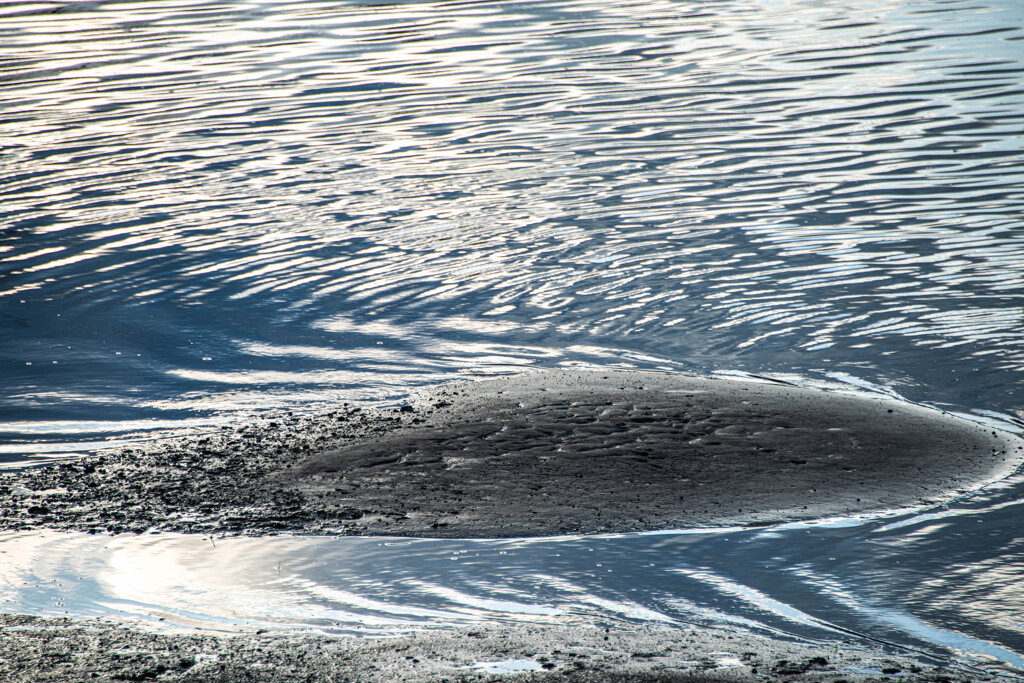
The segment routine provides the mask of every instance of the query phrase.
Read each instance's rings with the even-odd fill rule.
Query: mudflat
[[[1009,474],[1024,457],[1024,443],[1016,437],[954,416],[897,401],[768,383],[635,372],[594,370],[540,372],[437,387],[398,409],[364,409],[348,406],[313,416],[277,415],[208,434],[5,475],[0,482],[0,529],[48,528],[103,533],[170,531],[211,534],[356,534],[468,537],[505,537],[648,530],[714,525],[759,524],[936,502]],[[154,634],[115,624],[0,614],[0,676],[13,681],[136,680],[226,681],[392,680],[716,682],[733,681],[883,681],[896,674],[905,682],[995,680],[1002,672],[876,647],[856,637],[827,644],[766,637],[737,629],[694,626],[494,625],[416,633],[385,639],[340,638],[316,635],[248,633],[232,636]]]
[[[1024,443],[1018,437],[937,411],[894,400],[769,383],[646,372],[583,370],[537,372],[442,386],[423,393],[402,408],[369,410],[346,406],[314,417],[269,417],[216,434],[180,440],[145,449],[123,449],[90,460],[34,469],[6,476],[0,483],[0,529],[39,527],[102,532],[162,530],[230,534],[294,533],[471,537],[509,537],[762,524],[938,502],[1010,473],[1024,458]]]
[[[14,683],[169,680],[193,683],[256,681],[263,683],[297,683],[349,681],[364,683],[439,683],[767,683],[772,681],[874,683],[897,680],[903,683],[967,683],[1009,679],[1006,671],[935,660],[916,652],[895,653],[847,642],[821,643],[772,639],[726,629],[628,625],[585,627],[524,624],[427,631],[390,638],[352,638],[294,634],[248,634],[232,636],[160,634],[94,621],[0,615],[0,679]]]

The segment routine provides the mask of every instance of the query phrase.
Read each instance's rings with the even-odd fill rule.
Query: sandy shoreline
[[[891,401],[772,384],[615,371],[541,372],[441,387],[396,410],[344,407],[315,417],[272,416],[207,436],[112,452],[89,460],[9,473],[0,482],[0,530],[45,529],[102,533],[170,531],[221,535],[326,534],[443,537],[513,537],[771,523],[937,502],[1009,473],[1024,457],[1021,439],[935,411]],[[128,680],[222,681],[643,681],[882,681],[982,681],[993,677],[981,669],[835,642],[818,645],[710,628],[498,626],[419,633],[383,640],[307,635],[249,634],[229,637],[154,634],[118,625],[0,614],[0,679],[15,681]],[[521,673],[501,673],[486,667],[512,661]]]
[[[308,418],[267,418],[211,436],[180,440],[144,449],[123,449],[98,458],[9,474],[0,481],[0,530],[43,528],[110,533],[154,530],[222,534],[292,533],[442,537],[512,537],[775,523],[938,502],[1009,473],[1024,456],[1020,438],[911,404],[774,384],[619,371],[551,371],[439,387],[396,411],[348,408]]]
[[[865,683],[896,680],[905,683],[960,683],[995,680],[1002,671],[957,665],[839,642],[821,644],[765,638],[723,629],[623,625],[587,628],[560,626],[489,626],[421,632],[385,639],[293,635],[255,634],[232,636],[156,634],[102,623],[0,615],[0,679],[14,683],[128,680],[162,680],[201,683],[251,681],[270,683],[356,681],[363,683],[505,682],[510,683],[707,683],[784,681]]]

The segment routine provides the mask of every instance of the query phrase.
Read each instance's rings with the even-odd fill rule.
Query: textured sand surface
[[[1020,438],[935,411],[889,400],[764,383],[618,371],[550,371],[439,387],[398,410],[366,410],[348,406],[313,417],[271,416],[215,434],[113,452],[84,461],[7,474],[0,483],[0,529],[47,528],[100,532],[175,531],[226,534],[314,533],[468,537],[517,536],[764,523],[911,505],[947,498],[1012,472],[1024,455]],[[797,643],[720,629],[621,625],[610,629],[521,625],[423,633],[382,640],[303,635],[250,634],[232,637],[158,635],[119,626],[0,614],[0,678],[13,681],[127,680],[229,681],[608,681],[646,683],[677,681],[990,681],[996,672],[876,649],[838,644]],[[498,673],[500,666],[527,667],[520,673]]]
[[[379,509],[393,502],[404,515],[389,522],[395,532],[419,534],[430,528],[471,536],[506,536],[687,527],[696,525],[765,523],[901,506],[942,498],[1008,472],[1023,454],[1018,440],[967,421],[908,404],[774,384],[645,373],[583,371],[539,373],[441,388],[423,396],[413,407],[418,412],[435,411],[422,423],[318,454],[275,476],[282,487],[297,488],[310,498],[332,498],[354,506]]]
[[[898,680],[904,683],[965,683],[972,681],[1014,680],[1010,671],[943,663],[923,657],[838,642],[820,643],[776,640],[724,629],[622,625],[600,628],[518,625],[424,632],[383,639],[264,634],[223,637],[204,635],[161,635],[99,623],[0,615],[0,679],[14,683],[129,680],[142,681],[299,683],[353,681],[364,683],[498,682],[515,683],[688,683],[789,681],[793,683],[861,683]]]
[[[400,410],[343,409],[310,418],[266,419],[214,436],[182,440],[147,449],[128,449],[83,463],[68,463],[7,476],[0,485],[1,527],[14,530],[37,527],[112,532],[156,529],[208,533],[307,533],[471,537],[505,537],[663,529],[726,524],[760,524],[899,507],[944,500],[1011,472],[1024,457],[1021,439],[941,412],[892,400],[767,383],[621,371],[548,371],[445,386],[426,392]]]

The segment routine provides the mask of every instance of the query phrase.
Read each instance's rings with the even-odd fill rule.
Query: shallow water
[[[1015,0],[875,2],[648,2],[443,3],[151,2],[14,3],[0,7],[0,426],[0,457],[9,467],[84,452],[120,441],[209,428],[265,410],[313,410],[336,401],[389,402],[442,380],[540,367],[606,366],[769,375],[808,385],[858,385],[1017,428],[1024,413],[1024,140],[1024,6]],[[761,593],[830,624],[834,605],[853,630],[937,646],[962,637],[996,643],[1006,662],[1024,652],[1016,584],[1024,565],[1014,534],[1019,485],[998,505],[983,502],[883,531],[878,522],[803,530],[548,541],[512,546],[543,575],[569,581],[597,550],[651,556],[660,593],[637,601],[646,609],[693,616],[714,622],[748,618]],[[371,543],[384,565],[424,573],[456,542],[420,541],[405,547],[338,539],[336,545]],[[60,539],[49,556],[65,577],[66,547],[90,543],[88,574],[104,571],[107,541]],[[192,540],[129,540],[114,554],[179,553]],[[569,604],[558,588],[534,589],[503,575],[529,604]],[[731,563],[678,562],[682,547],[712,556],[743,547]],[[580,618],[609,618],[613,608],[589,606]],[[795,616],[757,617],[795,630]],[[334,590],[350,584],[333,577],[309,579]],[[168,588],[165,599],[186,604],[189,592]],[[12,601],[12,609],[51,609],[42,603]]]
[[[725,528],[582,537],[488,540],[321,537],[217,538],[170,534],[111,537],[50,532],[0,534],[0,606],[9,612],[124,620],[161,631],[299,631],[378,636],[480,623],[704,625],[781,637],[887,647],[894,651],[943,657],[982,666],[1024,668],[1024,630],[1019,582],[1024,553],[1017,531],[1022,481],[1013,486],[996,486],[971,500],[937,510],[833,519],[756,529]],[[986,533],[978,534],[979,516],[987,517]]]

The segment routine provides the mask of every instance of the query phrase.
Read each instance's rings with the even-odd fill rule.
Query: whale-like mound
[[[630,531],[781,522],[939,502],[1011,473],[1024,456],[1021,438],[948,414],[891,399],[740,380],[700,378],[651,372],[591,370],[538,372],[443,386],[424,393],[401,410],[361,410],[351,406],[310,418],[265,418],[215,436],[198,437],[146,450],[128,449],[93,460],[32,470],[8,478],[0,488],[0,528],[46,527],[105,532],[163,530],[203,533],[295,533],[475,537],[504,537]]]
[[[891,400],[766,383],[623,371],[549,371],[442,387],[420,397],[412,411],[430,415],[423,422],[314,455],[276,477],[282,486],[299,488],[306,496],[341,499],[348,505],[400,511],[390,521],[391,533],[492,537],[675,528],[706,525],[765,523],[903,506],[947,497],[1008,473],[1021,458],[1021,443],[1014,437],[932,410]]]

